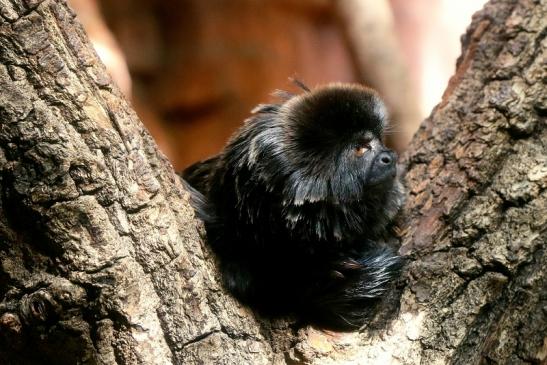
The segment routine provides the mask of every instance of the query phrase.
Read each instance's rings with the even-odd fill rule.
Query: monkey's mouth
[[[378,187],[382,186],[386,184],[389,184],[394,181],[397,175],[397,172],[395,167],[388,171],[384,171],[381,173],[370,177],[366,182],[366,186],[371,188]]]

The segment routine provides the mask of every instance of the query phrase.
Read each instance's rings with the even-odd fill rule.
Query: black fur
[[[332,329],[349,329],[359,327],[370,317],[372,306],[380,300],[401,267],[401,259],[380,241],[403,202],[404,196],[402,185],[396,176],[395,155],[382,144],[382,134],[386,124],[385,107],[373,90],[358,85],[332,84],[296,95],[281,93],[285,100],[277,104],[259,105],[219,155],[194,165],[184,171],[183,176],[194,188],[194,205],[200,217],[205,221],[208,239],[219,258],[225,285],[240,300],[267,314],[295,313],[310,322]]]

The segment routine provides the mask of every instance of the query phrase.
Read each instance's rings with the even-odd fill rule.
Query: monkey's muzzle
[[[378,153],[372,163],[371,169],[368,176],[367,185],[375,185],[390,181],[392,181],[396,176],[396,167],[397,155],[393,151],[389,150],[385,150]]]

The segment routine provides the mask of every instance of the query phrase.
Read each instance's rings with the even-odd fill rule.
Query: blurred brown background
[[[196,161],[217,153],[232,133],[249,114],[254,105],[271,100],[271,92],[276,89],[294,89],[287,77],[296,77],[310,86],[333,81],[365,83],[379,90],[390,110],[393,128],[387,142],[401,152],[421,121],[439,100],[453,70],[459,51],[459,37],[470,22],[471,15],[484,4],[484,0],[181,0],[152,1],[148,0],[69,0],[83,23],[99,55],[122,90],[128,97],[163,151],[179,170]]]

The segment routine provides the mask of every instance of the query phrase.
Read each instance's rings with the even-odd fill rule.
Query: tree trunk
[[[543,363],[547,357],[547,286],[546,282],[547,190],[546,66],[545,45],[547,5],[545,0],[493,0],[474,19],[463,41],[463,54],[441,103],[422,125],[404,159],[409,197],[405,210],[401,252],[410,258],[396,298],[401,310],[384,328],[344,334],[322,332],[309,327],[299,328],[292,320],[263,321],[222,291],[212,255],[202,241],[203,229],[195,219],[180,181],[98,61],[73,13],[59,0],[0,0],[0,362],[7,364],[98,364],[408,364]]]

